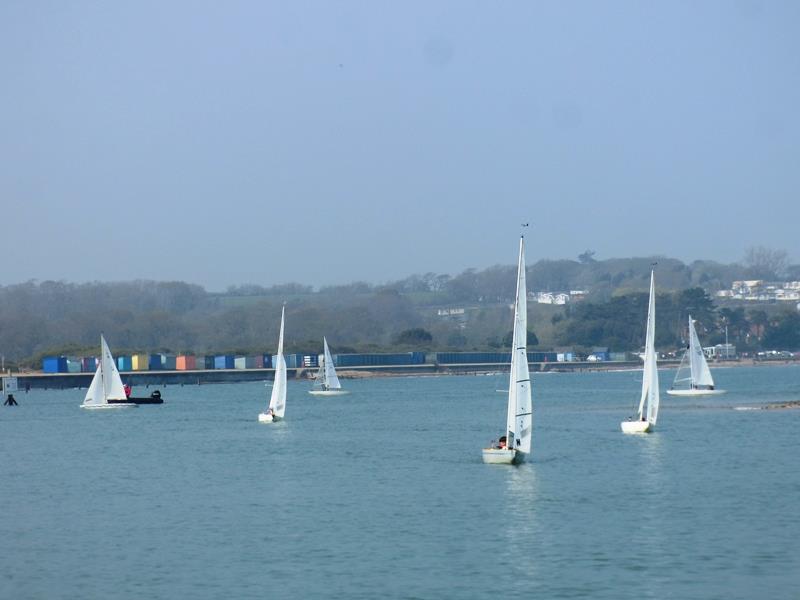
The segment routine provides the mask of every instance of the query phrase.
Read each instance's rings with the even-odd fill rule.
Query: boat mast
[[[514,315],[514,326],[512,336],[512,351],[510,375],[507,423],[507,441],[508,447],[526,453],[530,452],[530,429],[531,425],[530,386],[530,379],[527,358],[527,314],[526,281],[524,251],[524,235],[521,235],[518,263],[518,268]]]
[[[107,395],[105,383],[105,372],[104,368],[106,347],[106,343],[103,335],[101,332],[101,344],[100,371],[100,381],[101,387],[103,394],[103,401],[106,402],[107,400]]]
[[[689,333],[690,341],[689,345],[690,369],[690,390],[695,388],[699,373],[696,364],[697,360],[696,359],[697,347],[696,342],[697,338],[692,317],[689,314]]]
[[[651,273],[651,285],[648,315],[649,367],[648,372],[647,415],[647,419],[653,426],[656,422],[659,405],[659,385],[657,365],[657,357],[655,349],[655,315],[656,317],[655,303],[654,270]]]
[[[647,407],[647,420],[657,412],[658,407],[657,388],[658,384],[657,365],[654,346],[655,320],[654,270],[651,270],[651,277],[646,330],[645,357],[644,361],[642,391],[638,412],[638,419],[643,419]]]
[[[329,351],[326,338],[324,335],[323,340],[324,349],[323,347],[323,358],[321,371],[322,375],[322,390],[329,390],[329,384],[327,374],[327,358],[329,355]]]

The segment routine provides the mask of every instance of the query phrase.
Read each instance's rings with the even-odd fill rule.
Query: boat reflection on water
[[[537,515],[539,508],[539,491],[537,485],[535,464],[527,462],[507,471],[504,494],[505,516],[505,532],[508,548],[512,549],[515,559],[508,563],[512,581],[524,581],[537,578],[536,548],[541,548],[543,542]],[[529,589],[520,589],[519,592],[530,592]]]
[[[639,504],[645,512],[646,518],[630,520],[631,535],[637,537],[643,546],[643,552],[654,551],[659,552],[664,542],[664,512],[670,510],[668,494],[669,490],[665,489],[664,474],[664,460],[665,444],[662,438],[664,432],[656,431],[649,435],[635,438],[639,442],[638,463],[636,472],[642,483],[639,500]]]

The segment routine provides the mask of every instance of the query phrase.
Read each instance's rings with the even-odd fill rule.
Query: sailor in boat
[[[130,384],[126,383],[123,388],[126,398],[130,397],[132,392],[132,388]]]
[[[647,420],[644,414],[642,414],[640,418],[638,420],[642,422],[646,421]],[[628,422],[632,422],[633,421],[633,417],[632,416],[628,416],[627,419]]]
[[[159,390],[156,390],[152,392],[150,396],[151,398],[157,400],[161,399],[161,394]]]
[[[507,447],[507,436],[503,436],[499,438],[498,443],[497,449],[506,449]]]

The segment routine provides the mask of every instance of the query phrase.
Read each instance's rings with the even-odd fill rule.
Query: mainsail
[[[114,400],[125,400],[126,396],[121,378],[118,371],[113,357],[110,352],[109,348],[103,335],[101,333],[101,357],[96,371],[88,390],[84,400],[84,405],[94,406],[107,404],[109,399]]]
[[[705,387],[709,386],[713,387],[714,383],[694,325],[694,321],[689,316],[689,325],[690,343],[689,350],[691,371],[692,387]]]
[[[286,361],[283,355],[284,325],[284,320],[285,306],[282,310],[278,349],[276,360],[274,383],[272,390],[269,406],[274,416],[281,418],[284,416],[285,408],[287,385]]]
[[[679,384],[686,382],[690,382],[690,389],[713,389],[714,382],[694,325],[695,321],[689,315],[689,345],[683,356],[673,383],[673,389]]]
[[[657,363],[654,343],[655,327],[655,305],[654,274],[651,270],[651,276],[646,335],[642,391],[638,412],[638,416],[641,421],[646,408],[646,420],[653,425],[656,424],[660,399]]]
[[[100,363],[103,371],[103,387],[106,400],[125,400],[127,397],[125,393],[123,384],[114,359],[103,336],[101,334],[101,359]]]
[[[318,385],[325,389],[337,390],[342,388],[336,373],[334,363],[325,337],[323,338],[324,348],[322,363],[317,374],[315,385]]]
[[[507,443],[509,448],[525,453],[529,453],[531,448],[532,418],[531,388],[527,352],[527,314],[526,283],[524,249],[524,238],[521,238],[518,265],[518,275],[515,305],[511,363],[507,415]]]

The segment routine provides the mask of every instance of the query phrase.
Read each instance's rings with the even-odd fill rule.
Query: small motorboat
[[[163,404],[164,401],[159,390],[155,390],[147,397],[129,397],[124,400],[117,400],[109,399],[108,404],[115,404],[130,403],[139,405],[140,404]]]

